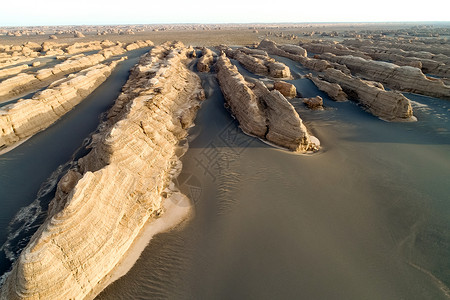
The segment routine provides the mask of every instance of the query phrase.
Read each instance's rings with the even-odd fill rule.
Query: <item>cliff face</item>
[[[91,152],[79,161],[79,166],[66,174],[59,183],[56,195],[50,205],[48,218],[35,234],[16,262],[1,291],[1,299],[82,299],[91,292],[119,262],[148,219],[161,213],[161,200],[176,192],[170,189],[171,180],[177,173],[176,168],[181,164],[175,152],[178,141],[186,135],[186,129],[192,122],[199,104],[198,98],[203,94],[198,76],[188,70],[185,64],[187,48],[179,42],[156,47],[134,68],[126,85],[92,146]]]
[[[408,66],[398,66],[394,64],[380,61],[366,60],[360,57],[346,56],[337,56],[330,54],[323,54],[321,57],[330,61],[336,62],[341,64],[345,64],[352,72],[359,74],[368,79],[378,81],[384,83],[393,88],[398,90],[426,95],[439,98],[450,99],[450,86],[445,85],[443,81],[438,79],[426,77],[421,71],[420,69]]]
[[[240,126],[244,132],[260,137],[264,137],[267,130],[265,115],[260,107],[257,97],[248,86],[245,80],[234,65],[233,66],[227,57],[221,56],[216,63],[218,73],[217,74],[221,89],[227,102],[230,107],[230,109],[240,123]]]
[[[221,56],[218,60],[217,65],[218,72],[217,76],[223,93],[232,113],[239,122],[240,126],[245,133],[253,135],[287,149],[297,152],[317,151],[318,146],[313,143],[302,121],[293,107],[278,90],[269,91],[263,83],[257,80],[253,82],[246,82],[235,66],[225,56]]]
[[[368,109],[371,113],[384,119],[392,121],[412,121],[416,120],[413,116],[412,108],[409,100],[401,94],[393,91],[386,91],[381,84],[375,82],[367,81],[347,75],[336,69],[327,69],[324,73],[325,80],[339,84],[347,95],[354,100],[358,101],[363,106]]]
[[[49,86],[49,88],[34,95],[32,99],[21,100],[16,103],[0,108],[0,147],[5,147],[33,135],[49,126],[70,110],[107,79],[119,61],[117,60],[108,65],[100,64],[82,71],[76,74],[71,78],[57,82]]]

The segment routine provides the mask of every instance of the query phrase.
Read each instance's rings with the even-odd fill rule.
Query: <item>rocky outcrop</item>
[[[273,77],[274,78],[291,78],[290,69],[284,64],[276,61],[272,58],[264,51],[259,50],[255,49],[243,48],[233,51],[232,58],[236,59],[241,64],[248,70],[256,74]]]
[[[152,41],[148,40],[142,41],[143,40],[138,40],[138,41],[131,43],[125,46],[125,49],[128,51],[139,49],[139,48],[150,47],[154,45]]]
[[[303,103],[310,109],[319,110],[323,109],[323,99],[319,96],[315,96],[317,97],[306,98],[302,98]]]
[[[269,91],[261,81],[255,80],[251,82],[247,82],[237,69],[225,56],[221,56],[216,64],[218,74],[217,74],[220,85],[228,106],[233,114],[239,122],[241,128],[245,133],[256,136],[262,139],[289,150],[302,153],[309,151],[314,151],[318,149],[318,145],[313,143],[302,121],[293,107],[278,90]]]
[[[309,43],[301,43],[301,47],[305,49],[309,52],[316,54],[331,53],[337,55],[351,55],[357,57],[361,57],[367,59],[371,59],[371,57],[361,51],[349,49],[349,48],[341,44],[333,43],[324,43],[313,42]]]
[[[380,61],[366,60],[360,57],[346,56],[337,56],[327,53],[329,54],[322,54],[320,57],[331,61],[346,65],[353,73],[358,74],[367,79],[381,82],[394,89],[402,91],[416,93],[439,98],[450,99],[450,86],[445,85],[442,80],[425,76],[420,69],[407,66],[398,66],[394,64]]]
[[[180,43],[171,43],[156,47],[141,59],[140,63],[132,71],[129,79],[112,110],[95,139],[90,153],[78,161],[78,166],[67,173],[59,182],[55,197],[50,204],[48,217],[22,252],[1,290],[1,299],[82,299],[95,296],[96,287],[102,284],[127,251],[147,221],[157,217],[162,211],[162,202],[164,198],[182,195],[174,189],[172,180],[179,172],[181,164],[176,151],[179,140],[187,135],[187,129],[192,123],[199,104],[198,98],[202,93],[200,79],[186,67],[186,47]]]
[[[324,78],[330,82],[339,84],[350,99],[357,101],[370,112],[374,115],[386,120],[393,121],[412,121],[416,120],[413,113],[410,101],[400,93],[392,91],[386,91],[380,83],[362,80],[353,76],[347,75],[340,71],[335,69],[327,69],[324,73]]]
[[[77,38],[81,38],[85,37],[85,36],[82,32],[78,31],[75,31],[74,33],[74,37]]]
[[[282,81],[276,81],[274,84],[274,89],[279,91],[283,96],[289,99],[291,98],[295,98],[297,95],[296,87],[292,84]]]
[[[209,72],[214,59],[213,53],[209,48],[203,47],[202,50],[202,55],[198,61],[197,64],[197,70],[200,72]]]
[[[266,51],[271,54],[280,56],[285,57],[298,62],[305,66],[307,68],[316,71],[324,71],[325,69],[333,67],[330,63],[324,60],[306,57],[307,53],[306,50],[298,46],[292,45],[278,45],[274,42],[269,40],[262,40],[258,46],[258,48]]]
[[[85,52],[98,50],[102,50],[103,49],[100,41],[96,41],[92,42],[80,43],[75,43],[69,46],[64,51],[68,54],[75,54]]]
[[[450,77],[450,58],[444,55],[432,55],[434,54],[425,52],[405,51],[400,49],[396,49],[383,47],[367,47],[367,46],[360,49],[364,51],[373,59],[392,62],[400,66],[412,66],[421,69],[424,73],[442,77]]]
[[[98,53],[86,56],[82,54],[72,57],[57,65],[51,68],[41,69],[32,74],[19,74],[4,81],[0,82],[0,100],[9,98],[22,93],[30,89],[42,87],[52,81],[59,79],[68,74],[79,71],[98,64],[114,55],[120,55],[126,53],[126,50],[121,46],[113,46],[102,50]],[[149,45],[148,41],[136,44],[143,47],[147,47]]]
[[[334,83],[330,83],[326,81],[322,80],[317,77],[313,76],[310,72],[307,76],[316,86],[318,89],[324,92],[332,99],[339,102],[346,101],[347,101],[347,96],[339,84]]]
[[[101,64],[91,67],[80,72],[67,79],[57,82],[51,85],[46,89],[34,95],[32,99],[20,100],[16,103],[5,106],[0,109],[0,148],[8,146],[35,134],[49,126],[69,111],[102,83],[111,73],[119,61],[115,61],[108,65]]]
[[[26,64],[22,64],[24,65],[21,65],[9,68],[3,69],[0,70],[0,78],[1,78],[17,74],[29,68],[30,67]]]

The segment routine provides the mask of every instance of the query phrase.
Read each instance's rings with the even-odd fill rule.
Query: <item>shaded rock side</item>
[[[106,80],[119,61],[118,59],[107,65],[101,64],[91,67],[71,76],[71,78],[54,83],[47,89],[37,93],[30,99],[20,100],[16,103],[5,106],[0,109],[0,147],[8,146],[33,135],[38,132],[46,128],[56,121],[80,102]]]
[[[444,99],[450,99],[450,86],[445,85],[442,80],[425,76],[420,69],[408,66],[399,66],[391,63],[378,61],[368,60],[359,57],[349,56],[337,56],[327,53],[320,56],[325,59],[346,65],[353,73],[360,75],[367,79],[381,82],[392,88],[407,92],[411,92]]]
[[[255,80],[251,82],[247,82],[237,69],[225,56],[221,56],[216,64],[218,72],[218,80],[227,103],[232,113],[238,121],[242,130],[248,134],[253,135],[279,146],[295,152],[304,152],[317,150],[317,146],[313,143],[302,121],[293,107],[278,90],[269,91],[261,81]]]
[[[386,120],[393,121],[415,121],[410,101],[400,93],[392,91],[386,91],[380,83],[364,80],[345,74],[339,70],[333,69],[327,69],[324,73],[324,78],[330,82],[339,84],[350,99],[357,101],[364,107],[374,115]]]
[[[198,96],[202,94],[200,79],[186,67],[186,47],[180,43],[170,43],[156,47],[140,61],[139,65],[133,69],[118,102],[108,120],[100,126],[100,131],[95,138],[90,152],[78,161],[78,166],[69,171],[59,182],[55,197],[50,204],[48,217],[22,252],[0,291],[0,299],[82,299],[94,297],[93,291],[108,279],[108,275],[124,255],[146,222],[161,213],[161,203],[164,197],[180,195],[171,182],[181,169],[181,163],[175,152],[180,139],[184,138],[199,106]]]
[[[336,83],[330,83],[326,81],[322,80],[315,76],[314,77],[311,73],[306,76],[306,77],[310,79],[316,86],[318,89],[324,92],[332,99],[339,102],[346,101],[347,101],[347,95],[342,89],[340,85]]]
[[[197,63],[197,70],[200,72],[209,72],[212,64],[214,60],[213,52],[209,49],[205,47],[203,47],[202,50],[202,55],[199,59]]]

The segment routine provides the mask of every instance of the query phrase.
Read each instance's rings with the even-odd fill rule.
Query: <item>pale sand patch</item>
[[[119,263],[114,268],[94,289],[85,299],[94,299],[102,290],[115,281],[126,274],[134,265],[144,250],[151,240],[156,234],[168,231],[174,228],[178,225],[192,216],[192,206],[188,197],[179,192],[174,192],[171,196],[163,201],[163,205],[164,213],[157,219],[153,219],[144,226],[138,236]]]

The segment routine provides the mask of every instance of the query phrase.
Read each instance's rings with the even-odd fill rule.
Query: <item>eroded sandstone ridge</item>
[[[88,55],[80,54],[70,57],[65,61],[54,66],[55,67],[41,69],[30,74],[22,73],[7,79],[0,82],[0,100],[8,99],[34,88],[38,88],[46,86],[50,82],[59,79],[68,74],[79,71],[98,64],[115,55],[121,55],[128,51],[143,47],[153,46],[152,41],[139,41],[127,45],[123,44],[105,43],[102,45],[110,45],[110,47],[104,48],[97,53]],[[49,51],[53,45],[45,45],[43,44],[42,49]],[[71,49],[69,47],[65,49]]]
[[[388,85],[389,87],[403,91],[422,94],[429,96],[447,99],[450,99],[450,86],[446,85],[441,79],[433,78],[425,76],[419,68],[408,66],[399,66],[388,62],[368,60],[359,57],[349,56],[337,56],[327,53],[320,56],[320,57],[330,61],[346,65],[354,74],[359,74],[368,79],[378,81]]]
[[[121,59],[107,64],[99,64],[74,74],[67,79],[63,79],[54,83],[44,90],[35,94],[31,99],[21,100],[16,103],[5,106],[0,109],[0,148],[11,145],[36,133],[46,128],[56,121],[69,111],[106,80]]]
[[[203,47],[202,50],[202,55],[200,59],[198,60],[197,64],[197,68],[199,72],[209,72],[214,59],[213,53],[209,48]]]
[[[219,46],[219,50],[223,51],[228,57],[235,59],[246,69],[255,74],[277,78],[292,79],[291,73],[289,67],[282,63],[277,61],[269,56],[266,51],[257,49],[251,49],[246,47],[242,47],[234,50],[224,45]]]
[[[338,102],[346,101],[347,99],[347,95],[342,89],[340,85],[335,83],[331,83],[314,76],[310,73],[306,76],[308,78],[315,84],[318,89],[328,94],[329,97],[334,100]]]
[[[352,99],[358,102],[374,115],[390,121],[415,121],[410,101],[400,93],[393,91],[386,91],[381,83],[363,80],[343,73],[339,70],[333,69],[327,69],[324,73],[324,77],[327,81],[338,84],[342,87],[343,91]]]
[[[71,170],[60,180],[55,197],[51,202],[48,218],[35,234],[16,262],[1,291],[1,299],[84,299],[100,283],[121,259],[147,221],[161,212],[161,201],[172,193],[179,194],[171,189],[171,180],[178,172],[181,163],[175,152],[179,141],[187,135],[186,130],[192,123],[200,102],[199,98],[203,95],[199,78],[185,66],[187,49],[183,44],[174,42],[155,47],[151,52],[143,57],[138,65],[133,68],[128,81],[93,143],[91,152],[78,161],[78,167]]]
[[[303,48],[299,46],[293,45],[278,45],[274,42],[266,39],[260,42],[258,48],[266,51],[270,54],[276,55],[288,58],[295,61],[299,62],[303,65],[309,69],[317,71],[322,71],[333,66],[327,61],[313,58],[307,58],[307,51]]]
[[[259,80],[254,80],[248,83],[225,55],[222,55],[216,64],[219,83],[227,103],[232,113],[239,122],[241,128],[245,133],[256,136],[262,139],[289,150],[302,153],[309,151],[314,151],[318,149],[318,145],[313,142],[305,126],[292,105],[286,99],[278,90],[269,91],[265,85]]]

